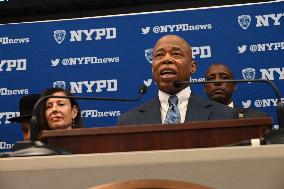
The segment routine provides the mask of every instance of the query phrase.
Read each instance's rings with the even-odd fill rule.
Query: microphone
[[[40,133],[40,128],[37,127],[37,123],[36,112],[38,108],[39,105],[47,99],[50,98],[63,98],[72,99],[91,100],[109,101],[113,101],[132,102],[137,101],[141,99],[143,95],[147,92],[148,87],[144,84],[139,88],[139,94],[137,97],[133,98],[113,98],[95,97],[76,96],[62,96],[48,95],[40,98],[35,104],[33,108],[31,120],[31,141],[36,141],[38,137],[39,131]]]
[[[219,80],[201,81],[192,82],[190,81],[179,81],[177,80],[173,82],[173,84],[175,88],[179,88],[185,85],[196,84],[216,83],[240,83],[245,82],[250,83],[248,82],[255,83],[265,83],[269,84],[272,88],[276,96],[277,100],[277,107],[276,105],[278,123],[279,125],[279,129],[284,129],[284,109],[283,105],[281,101],[281,95],[279,90],[275,84],[270,80],[263,79],[247,80],[242,80],[239,79],[235,80]]]

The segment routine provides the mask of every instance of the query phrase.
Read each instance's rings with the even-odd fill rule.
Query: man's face
[[[235,83],[207,83],[209,84],[205,84],[204,90],[210,99],[221,103],[227,105],[231,103],[231,96],[235,89]],[[219,66],[218,64],[210,67],[207,72],[205,76],[206,81],[215,80],[229,80],[233,79],[230,70],[225,66],[220,64]]]
[[[184,81],[188,81],[191,74],[195,72],[196,68],[196,63],[192,59],[192,55],[190,46],[181,38],[177,36],[172,35],[168,35],[160,39],[156,44],[154,49],[153,58],[152,73],[155,80],[160,90],[170,94],[175,94],[182,89],[176,89],[173,85],[173,81],[178,80]]]

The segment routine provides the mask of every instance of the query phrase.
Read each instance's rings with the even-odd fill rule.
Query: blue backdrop
[[[273,80],[283,94],[284,64],[284,1],[275,1],[275,2],[206,8],[190,9],[99,17],[11,24],[0,25],[0,151],[9,151],[15,142],[23,138],[18,124],[10,123],[7,119],[14,116],[19,115],[18,103],[21,96],[33,93],[41,93],[44,89],[54,86],[64,87],[76,95],[84,96],[132,98],[138,96],[138,89],[143,82],[149,86],[149,92],[138,102],[79,101],[84,119],[85,127],[91,127],[112,126],[116,124],[118,116],[130,109],[148,100],[156,94],[156,88],[151,75],[151,51],[157,39],[166,34],[175,34],[185,38],[193,46],[193,57],[197,62],[198,70],[192,77],[192,81],[204,80],[204,73],[211,63],[225,63],[233,70],[236,79],[246,79],[261,78]],[[276,98],[270,87],[264,84],[239,84],[233,99],[241,106],[256,108],[267,113],[275,118],[275,108]],[[203,95],[203,86],[192,86],[193,90]]]

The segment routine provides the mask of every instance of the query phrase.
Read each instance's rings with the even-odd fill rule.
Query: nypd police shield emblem
[[[244,79],[247,80],[253,80],[255,77],[255,69],[253,68],[246,68],[242,70],[242,74]]]
[[[56,81],[54,82],[53,83],[53,88],[59,88],[66,89],[66,85],[65,81]]]
[[[249,15],[241,15],[239,16],[238,17],[238,22],[241,27],[245,30],[248,28],[251,22],[251,16]]]
[[[57,30],[55,31],[54,32],[54,38],[57,43],[60,44],[64,41],[66,35],[66,31],[64,30]]]
[[[150,64],[152,64],[153,58],[153,48],[149,48],[151,49],[146,49],[145,52],[145,57]]]

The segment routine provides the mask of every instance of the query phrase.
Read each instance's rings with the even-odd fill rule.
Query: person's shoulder
[[[228,106],[212,100],[208,99],[205,98],[194,93],[192,95],[193,99],[197,101],[203,106],[212,111],[211,119],[234,119],[238,117],[237,112],[236,110]]]
[[[148,110],[146,109],[148,109],[154,104],[159,102],[158,98],[153,98],[155,99],[152,99],[136,107],[135,107],[132,109],[123,114],[123,115],[132,114],[138,112],[144,112]]]
[[[192,98],[193,96],[194,100],[196,100],[201,104],[205,106],[214,108],[227,110],[231,111],[235,111],[230,107],[215,101],[208,99],[205,98],[196,94],[197,93],[192,93]]]
[[[190,99],[189,98],[190,103],[198,104],[200,106],[207,107],[211,106],[212,102],[210,100],[206,99],[203,97],[193,92],[191,92]]]
[[[236,110],[233,108],[228,106],[215,101],[211,101],[212,105],[214,108],[214,115],[217,115],[221,117],[221,118],[228,119],[236,119],[238,118],[238,114]]]
[[[225,112],[229,112],[235,114],[237,114],[237,111],[233,108],[228,106],[212,100],[209,100],[214,108],[218,110],[219,111]]]
[[[156,98],[150,100],[122,114],[118,119],[118,124],[121,125],[132,123],[131,119],[132,120],[137,120],[137,118],[143,116],[143,113],[147,111],[154,106],[158,106],[156,105],[159,104],[159,100],[157,96]],[[132,122],[136,123],[135,121]]]

